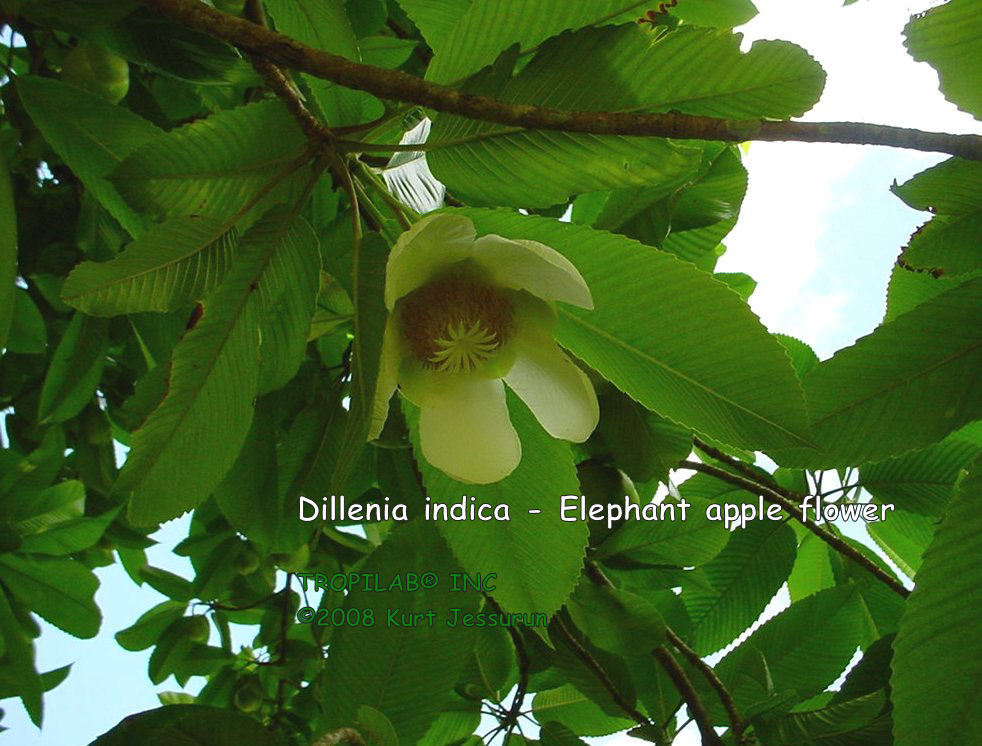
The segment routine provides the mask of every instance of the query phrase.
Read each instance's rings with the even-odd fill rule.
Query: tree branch
[[[564,640],[609,694],[614,702],[631,718],[643,726],[647,726],[651,723],[648,718],[627,701],[598,661],[591,654],[571,633],[561,618],[557,615],[554,619],[555,626]]]
[[[723,746],[723,742],[714,729],[711,721],[697,693],[693,687],[686,674],[670,651],[664,646],[659,646],[652,651],[654,656],[662,666],[684,699],[690,714],[695,721],[702,737],[703,745]]]
[[[666,626],[666,634],[671,643],[706,680],[716,693],[727,714],[733,734],[738,744],[743,744],[745,740],[744,735],[745,726],[739,714],[732,696],[713,668],[708,664],[674,632],[671,628]]]
[[[349,88],[366,91],[382,98],[410,102],[438,111],[516,127],[596,134],[663,137],[738,142],[751,140],[821,142],[880,145],[941,153],[982,161],[982,136],[939,133],[867,123],[730,120],[674,113],[636,114],[619,112],[567,111],[507,103],[490,97],[471,95],[403,73],[354,62],[310,47],[244,19],[222,13],[196,0],[144,0],[145,4],[173,20],[231,44],[252,55],[259,55],[281,67],[301,71]]]
[[[666,635],[671,644],[681,652],[693,667],[697,669],[715,691],[728,715],[732,731],[739,744],[743,743],[745,726],[738,712],[732,696],[711,666],[701,659],[697,653],[689,647],[679,635],[666,624]],[[597,563],[588,559],[585,565],[585,573],[596,585],[612,588],[616,587]]]
[[[903,598],[907,598],[911,593],[902,584],[883,570],[871,560],[839,537],[804,516],[803,511],[793,501],[766,485],[708,464],[686,460],[679,463],[679,467],[695,470],[715,477],[762,497],[768,502],[778,505],[801,523],[806,528],[839,553],[857,563]]]

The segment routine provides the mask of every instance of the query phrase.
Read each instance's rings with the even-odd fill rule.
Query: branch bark
[[[795,502],[761,483],[732,473],[721,468],[699,462],[685,460],[679,463],[679,467],[695,470],[715,477],[762,497],[770,503],[778,505],[824,542],[841,554],[857,563],[905,600],[911,593],[902,584],[883,570],[871,560],[839,537],[804,516],[803,512]]]
[[[723,741],[716,732],[708,715],[698,695],[684,671],[667,647],[660,646],[652,651],[654,656],[658,661],[671,679],[685,701],[692,719],[696,722],[704,746],[723,746]]]
[[[650,136],[732,142],[757,141],[796,141],[878,145],[941,153],[982,161],[982,136],[930,132],[868,123],[730,120],[674,113],[634,114],[619,112],[567,111],[507,103],[490,97],[471,95],[403,73],[354,62],[307,46],[257,24],[218,11],[196,0],[144,0],[145,4],[174,21],[227,42],[249,54],[260,56],[281,67],[304,72],[349,88],[366,91],[381,98],[409,102],[441,112],[454,113],[468,118],[525,128],[608,135]]]

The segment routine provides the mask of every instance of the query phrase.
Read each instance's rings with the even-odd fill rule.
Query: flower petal
[[[508,476],[518,465],[521,459],[521,443],[510,421],[505,398],[504,387],[500,379],[491,380],[470,376],[453,376],[437,395],[431,395],[420,410],[419,428],[422,453],[426,460],[458,481],[481,484],[496,482]]]
[[[472,221],[462,216],[442,213],[425,217],[414,224],[412,228],[400,235],[388,258],[386,274],[385,302],[391,312],[397,300],[424,284],[442,267],[468,258],[476,234]]]
[[[388,414],[389,402],[397,386],[400,363],[403,356],[399,335],[398,323],[391,313],[386,322],[383,338],[379,366],[379,371],[373,403],[372,419],[367,440],[373,440],[378,438],[385,423]]]
[[[554,437],[576,442],[584,442],[598,425],[599,409],[594,388],[585,373],[576,366],[553,340],[533,334],[523,334],[515,339],[516,359],[504,380],[529,407],[544,429]]]
[[[589,309],[594,308],[589,289],[576,267],[557,251],[536,241],[507,239],[491,233],[478,239],[473,246],[473,260],[491,274],[491,281],[500,286],[525,290],[545,300],[556,300]]]

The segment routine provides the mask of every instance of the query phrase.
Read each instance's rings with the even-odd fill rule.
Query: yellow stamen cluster
[[[400,316],[403,335],[415,357],[429,367],[451,373],[472,371],[491,358],[511,334],[513,309],[508,297],[498,289],[466,277],[448,276],[430,283],[416,290],[403,300]]]

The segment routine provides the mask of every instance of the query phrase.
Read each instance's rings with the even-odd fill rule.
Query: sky
[[[821,144],[753,143],[745,159],[751,180],[739,223],[726,242],[728,250],[718,265],[719,271],[746,272],[759,282],[749,304],[770,330],[793,335],[810,344],[823,359],[873,329],[883,316],[887,281],[897,253],[925,216],[906,207],[887,188],[942,160],[941,156],[882,148]],[[742,29],[748,39],[784,38],[804,46],[829,72],[823,101],[802,119],[863,121],[953,132],[982,133],[980,124],[945,101],[937,89],[937,76],[929,66],[912,61],[902,46],[900,32],[911,14],[940,3],[932,1],[864,0],[843,9],[839,0],[755,0],[761,14]],[[45,697],[46,716],[43,732],[29,723],[18,700],[3,700],[5,734],[0,732],[0,746],[83,746],[127,715],[159,705],[155,692],[178,689],[173,679],[153,688],[145,674],[149,654],[123,651],[112,637],[164,597],[151,589],[136,587],[117,565],[96,571],[102,584],[96,598],[105,618],[98,638],[78,641],[42,622],[43,635],[36,643],[41,671],[74,663],[68,680]],[[190,576],[186,561],[169,552],[187,533],[187,520],[167,523],[155,537],[162,543],[148,551],[151,563]],[[620,746],[642,743],[624,736],[589,741]],[[691,727],[677,741],[678,746],[696,746],[700,741]],[[788,603],[784,592],[767,609],[761,619],[775,614]],[[203,680],[195,677],[188,689],[196,692]]]

